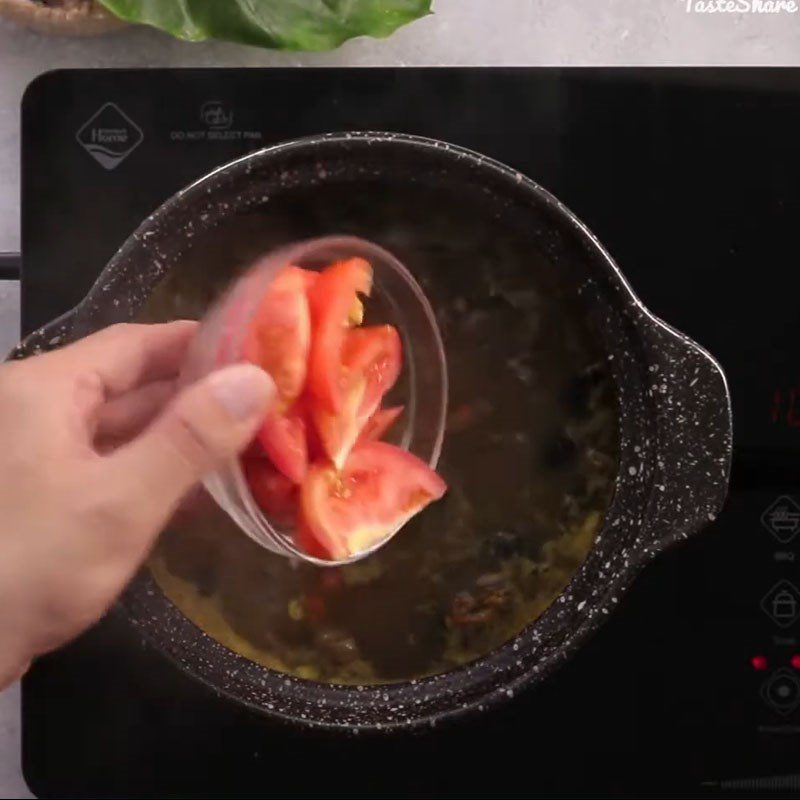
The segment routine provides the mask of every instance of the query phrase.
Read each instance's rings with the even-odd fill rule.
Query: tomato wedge
[[[362,376],[366,379],[366,384],[359,411],[363,415],[371,416],[378,407],[383,397],[396,383],[402,367],[402,349],[400,337],[396,329],[390,325],[359,327],[347,332],[343,352],[344,380],[356,384]]]
[[[279,407],[282,412],[299,396],[305,382],[311,337],[310,313],[306,292],[308,282],[306,270],[288,265],[278,272],[267,290],[251,325],[244,346],[244,357],[268,371],[277,385]]]
[[[396,382],[402,366],[402,351],[400,338],[396,330],[390,325],[354,328],[346,333],[342,356],[342,405],[338,413],[332,414],[323,406],[313,404],[313,419],[326,453],[337,467],[341,468],[365,425],[377,410],[384,395]]]
[[[279,524],[288,525],[292,524],[296,518],[298,506],[298,487],[281,473],[265,458],[248,457],[241,460],[245,476],[254,499],[257,504],[265,514]]]
[[[295,545],[301,552],[322,560],[330,560],[331,557],[329,553],[318,540],[301,516],[297,521],[293,536]]]
[[[306,293],[310,291],[317,279],[318,273],[314,271],[295,267],[301,274],[301,278],[303,282]]]
[[[358,295],[370,295],[372,284],[372,269],[368,262],[360,258],[353,258],[332,264],[319,274],[308,291],[313,334],[308,365],[308,389],[321,408],[332,414],[339,413],[344,405],[344,392],[342,368],[342,351],[349,324],[359,321],[363,313]]]
[[[291,408],[287,414],[281,414],[274,411],[270,412],[257,433],[257,437],[269,459],[279,471],[295,484],[301,483],[308,469],[308,450],[305,419]]]
[[[287,266],[279,271],[265,294],[243,346],[243,357],[269,372],[276,384],[277,399],[258,434],[258,438],[270,459],[278,470],[295,483],[301,482],[307,470],[308,460],[304,421],[292,408],[305,385],[311,340],[311,321],[306,288],[313,283],[306,271],[293,266]]]
[[[399,448],[379,441],[404,410],[402,406],[380,409],[383,399],[396,382],[402,369],[402,343],[397,330],[391,325],[361,327],[365,313],[361,297],[370,295],[373,269],[360,257],[336,262],[319,273],[288,265],[279,271],[262,299],[239,355],[231,352],[236,338],[229,339],[220,354],[227,361],[238,355],[268,370],[277,385],[277,401],[241,461],[254,501],[271,520],[292,529],[296,546],[304,552],[322,559],[346,559],[379,545],[428,504],[443,497],[447,487],[443,480],[421,460]],[[242,310],[239,304],[226,322],[234,326]]]
[[[339,471],[330,463],[319,462],[312,465],[300,490],[300,521],[298,528],[302,533],[302,547],[312,538],[333,559],[343,559],[364,551],[385,539],[431,502],[440,499],[446,491],[446,483],[423,462],[408,452],[382,442],[367,442],[352,450],[343,470]]]
[[[369,419],[362,429],[357,441],[357,444],[370,441],[376,441],[380,440],[400,416],[404,410],[404,406],[397,406],[384,409],[378,409]]]

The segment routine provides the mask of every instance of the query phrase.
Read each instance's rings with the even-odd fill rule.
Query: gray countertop
[[[0,24],[0,252],[19,249],[18,183],[19,179],[19,101],[26,85],[41,72],[62,67],[362,65],[694,65],[794,65],[800,63],[800,14],[704,14],[687,12],[687,0],[434,0],[435,13],[406,27],[387,40],[356,40],[327,55],[278,53],[224,43],[186,44],[147,29],[132,30],[93,40],[52,40]]]
[[[800,14],[700,13],[687,11],[687,0],[435,0],[435,14],[410,25],[385,41],[357,40],[328,55],[276,53],[221,43],[186,44],[146,29],[130,30],[95,40],[52,40],[0,23],[0,253],[19,250],[19,105],[24,88],[38,73],[66,67],[212,66],[479,65],[794,65],[800,64]],[[30,796],[21,777],[19,765],[20,730],[18,686],[0,694],[0,799]],[[0,282],[0,347],[5,353],[17,338],[19,325],[19,291],[13,282]]]

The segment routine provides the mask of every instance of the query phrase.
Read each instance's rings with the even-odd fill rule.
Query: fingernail
[[[232,417],[242,420],[264,413],[274,393],[274,384],[270,376],[263,370],[253,364],[240,364],[225,368],[214,374],[209,378],[211,390],[217,400]]]

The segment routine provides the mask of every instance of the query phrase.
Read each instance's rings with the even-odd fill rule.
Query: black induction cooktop
[[[514,796],[790,792],[800,790],[800,276],[797,232],[800,221],[800,70],[573,70],[521,69],[368,69],[69,71],[46,74],[31,85],[24,98],[22,163],[23,325],[26,333],[73,306],[136,224],[172,193],[215,167],[252,150],[301,135],[348,129],[394,130],[439,138],[481,151],[524,172],[559,196],[602,239],[649,308],[709,348],[727,371],[733,399],[736,451],[731,495],[723,513],[707,530],[650,565],[604,629],[554,679],[492,713],[423,733],[359,738],[297,732],[234,705],[183,674],[135,635],[116,612],[65,650],[39,660],[23,684],[23,760],[25,776],[36,793],[48,797],[281,796]]]

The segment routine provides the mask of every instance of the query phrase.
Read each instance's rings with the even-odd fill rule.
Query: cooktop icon
[[[761,694],[766,703],[779,713],[785,715],[791,713],[800,703],[800,682],[795,674],[786,668],[782,668],[773,673],[764,683],[761,688]]]
[[[80,128],[76,135],[77,141],[101,166],[108,170],[114,169],[131,154],[143,140],[143,132],[115,103],[107,102]]]
[[[789,627],[800,617],[800,590],[793,584],[786,580],[781,580],[762,598],[761,607],[768,616],[780,627]]]
[[[230,128],[233,122],[233,111],[225,107],[225,105],[219,101],[207,101],[202,106],[200,112],[200,116],[203,122],[212,130],[225,130]]]
[[[790,496],[780,496],[762,514],[761,521],[764,526],[779,542],[786,544],[793,540],[800,530],[800,506]]]

